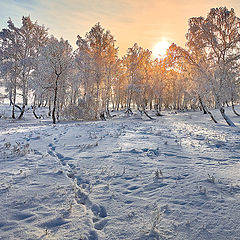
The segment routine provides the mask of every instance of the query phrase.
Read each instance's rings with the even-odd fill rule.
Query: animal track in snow
[[[106,218],[107,216],[107,212],[104,206],[99,205],[92,203],[93,202],[89,199],[89,195],[81,186],[81,185],[85,186],[91,184],[87,181],[78,176],[78,177],[75,178],[75,175],[73,171],[77,167],[72,163],[68,163],[69,160],[73,160],[73,158],[65,156],[62,154],[56,151],[56,147],[53,143],[49,143],[48,148],[49,146],[48,154],[49,154],[53,157],[57,158],[61,163],[64,166],[68,168],[69,169],[64,171],[66,176],[74,181],[75,180],[73,183],[75,187],[75,199],[77,204],[81,204],[85,206],[86,207],[88,211],[92,212],[93,218],[92,217],[93,227],[97,230],[103,230],[103,229],[107,223],[107,219],[103,219]],[[98,235],[95,231],[91,231],[89,234],[88,239],[92,239],[94,240],[98,239]],[[55,224],[55,222],[60,225],[65,224],[65,222],[52,220],[54,221],[53,222],[47,223],[43,226],[48,225]],[[92,147],[94,146],[92,145],[87,147],[87,148]],[[94,224],[94,220],[95,218],[95,222]],[[93,145],[96,146],[96,144]]]

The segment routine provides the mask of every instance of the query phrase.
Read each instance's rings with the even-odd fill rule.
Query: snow
[[[1,106],[0,123],[0,239],[82,239],[86,240],[107,239],[175,239],[203,240],[216,239],[240,239],[240,228],[239,224],[240,214],[240,162],[240,118],[234,116],[228,108],[225,113],[230,116],[237,127],[227,127],[217,110],[212,112],[220,122],[216,125],[207,116],[199,112],[171,113],[165,112],[163,117],[156,117],[152,121],[138,114],[128,117],[121,113],[117,113],[117,117],[107,121],[85,122],[63,122],[53,125],[49,119],[35,120],[29,110],[23,120],[17,121],[10,120],[6,104]]]

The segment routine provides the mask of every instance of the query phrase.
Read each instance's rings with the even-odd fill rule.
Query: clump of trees
[[[225,6],[220,8],[213,8],[208,15],[207,18],[199,17],[190,18],[188,32],[186,36],[187,40],[186,44],[187,48],[186,50],[179,47],[173,46],[171,50],[183,60],[186,66],[190,64],[188,72],[192,73],[193,81],[196,82],[196,89],[202,108],[208,113],[206,105],[213,105],[218,108],[229,126],[234,126],[234,123],[227,117],[223,108],[224,104],[232,103],[233,108],[234,110],[234,101],[238,100],[239,96],[239,78],[240,36],[239,27],[240,29],[240,19],[235,14],[234,9],[228,10]]]
[[[110,31],[106,31],[98,22],[84,37],[77,36],[77,48],[74,52],[69,43],[63,39],[58,39],[48,35],[48,31],[45,27],[31,21],[30,17],[23,17],[21,27],[16,27],[10,18],[8,22],[8,27],[0,32],[0,75],[12,108],[12,117],[22,119],[28,101],[29,93],[35,97],[32,105],[34,114],[38,118],[35,110],[37,106],[44,106],[49,108],[49,116],[52,116],[53,123],[61,119],[85,119],[90,120],[111,118],[111,110],[117,110],[124,109],[127,113],[131,113],[133,108],[137,109],[151,118],[147,113],[147,109],[154,109],[157,115],[161,116],[161,109],[179,110],[194,109],[200,108],[205,114],[209,114],[213,120],[217,122],[209,109],[218,108],[229,126],[234,126],[234,124],[225,113],[224,106],[231,104],[235,114],[239,116],[234,107],[239,98],[240,22],[233,9],[229,10],[225,7],[211,9],[206,18],[196,17],[189,19],[189,27],[186,37],[186,49],[172,44],[163,59],[153,59],[151,51],[144,49],[135,43],[121,59],[118,55],[118,49],[116,41]],[[16,117],[15,108],[20,109],[20,114]],[[21,97],[21,104],[19,104],[19,97]]]
[[[12,118],[16,118],[15,113],[15,108],[19,108],[20,112],[18,119],[22,118],[25,111],[26,106],[28,103],[28,98],[30,89],[29,85],[32,74],[34,71],[36,63],[39,53],[39,49],[43,46],[47,44],[47,30],[44,26],[40,26],[37,22],[33,23],[29,17],[23,17],[21,27],[16,27],[10,18],[8,21],[8,29],[3,29],[0,33],[0,75],[4,80],[4,85],[6,89],[10,103],[12,106]],[[22,101],[21,106],[17,104],[16,100],[17,98],[17,93],[21,97]]]

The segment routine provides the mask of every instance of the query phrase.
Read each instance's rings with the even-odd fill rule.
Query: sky
[[[201,16],[206,17],[211,8],[223,6],[235,9],[236,14],[240,17],[240,0],[143,0],[0,0],[0,29],[7,27],[7,21],[9,16],[17,26],[20,26],[22,16],[30,16],[33,21],[37,20],[40,25],[44,25],[49,29],[49,33],[59,38],[62,37],[70,42],[75,50],[76,46],[75,43],[78,35],[84,37],[87,32],[99,21],[104,29],[110,30],[116,41],[116,43],[120,50],[120,55],[124,55],[128,47],[132,47],[135,42],[146,49],[152,50],[157,43],[162,40],[175,43],[183,47],[185,44],[185,35],[188,30],[188,18]]]

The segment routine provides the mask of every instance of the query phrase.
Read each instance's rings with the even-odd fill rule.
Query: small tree
[[[56,111],[59,106],[60,99],[59,95],[60,93],[60,89],[62,90],[66,89],[66,82],[68,78],[68,74],[70,73],[73,66],[72,48],[68,42],[62,39],[61,38],[59,42],[55,37],[51,37],[47,45],[40,50],[40,55],[38,61],[38,69],[36,75],[40,80],[40,84],[41,88],[50,89],[52,93],[53,97],[52,119],[54,124],[56,123]]]

